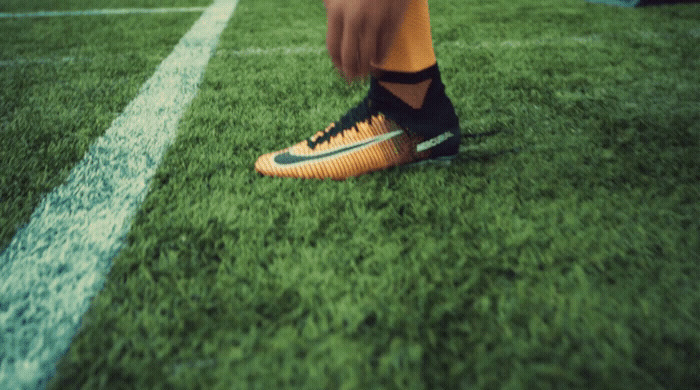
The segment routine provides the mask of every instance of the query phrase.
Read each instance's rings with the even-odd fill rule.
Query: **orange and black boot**
[[[331,124],[311,137],[287,148],[260,156],[255,164],[255,170],[264,175],[282,177],[333,179],[339,180],[400,165],[423,162],[428,163],[434,162],[447,163],[457,155],[461,138],[458,120],[453,105],[447,96],[437,65],[416,73],[383,72],[379,80],[372,76],[368,96],[355,107],[350,110],[337,122]],[[399,99],[380,84],[380,82],[413,84],[423,82],[429,85],[421,107],[416,109]]]

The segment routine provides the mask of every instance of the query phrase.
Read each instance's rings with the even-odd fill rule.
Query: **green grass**
[[[45,194],[64,180],[75,162],[81,159],[94,139],[104,133],[112,121],[135,96],[141,86],[199,15],[195,13],[173,14],[66,17],[30,19],[0,19],[3,35],[1,61],[8,62],[0,68],[0,121],[3,143],[0,153],[0,250],[5,248],[18,228],[27,222],[33,210]],[[85,9],[103,8],[103,3],[84,1]]]
[[[252,170],[256,156],[306,138],[337,118],[365,94],[366,85],[344,85],[324,53],[235,55],[236,51],[251,47],[323,46],[325,20],[321,1],[296,2],[242,0],[208,69],[200,91],[160,169],[123,249],[59,368],[50,388],[260,388],[438,389],[443,388],[599,388],[690,389],[700,387],[700,334],[698,141],[700,134],[699,18],[697,5],[623,9],[577,1],[431,1],[434,39],[444,79],[466,134],[498,129],[510,131],[481,141],[465,140],[467,149],[450,168],[427,167],[384,171],[341,182],[289,180],[261,177]],[[123,55],[148,55],[143,48]]]
[[[29,2],[26,0],[4,0],[0,6],[0,12],[11,13],[46,11],[83,10],[123,8],[153,8],[186,7],[205,6],[211,3],[209,0],[33,0]]]

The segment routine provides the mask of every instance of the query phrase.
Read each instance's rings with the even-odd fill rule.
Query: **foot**
[[[429,91],[428,97],[437,97],[417,111],[393,96],[373,79],[368,96],[339,120],[305,140],[285,149],[260,156],[254,165],[257,172],[269,176],[342,180],[350,177],[405,164],[421,162],[448,162],[457,155],[460,138],[459,125],[451,103],[445,94],[443,83],[436,83],[436,91]]]

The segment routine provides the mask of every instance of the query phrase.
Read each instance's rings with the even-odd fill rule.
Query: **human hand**
[[[348,81],[366,76],[370,73],[372,66],[380,64],[387,55],[395,34],[403,19],[404,12],[410,0],[323,0],[326,8],[327,18],[327,29],[326,44],[332,61]]]

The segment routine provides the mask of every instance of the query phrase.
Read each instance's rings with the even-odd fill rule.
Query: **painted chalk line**
[[[11,60],[0,60],[0,67],[14,67],[28,65],[53,65],[73,62],[77,59],[75,57],[67,56],[60,57],[54,57],[32,58],[18,58]]]
[[[455,47],[467,49],[489,48],[496,47],[510,47],[514,48],[519,47],[549,44],[560,42],[582,44],[590,43],[601,39],[597,36],[589,36],[585,37],[564,37],[557,40],[550,38],[548,39],[544,38],[535,40],[523,41],[515,41],[485,42],[470,44],[463,41],[447,41],[439,43],[437,47]],[[217,51],[217,55],[228,57],[238,57],[261,56],[282,55],[286,56],[293,55],[318,54],[324,54],[327,49],[323,46],[280,46],[266,48],[256,47],[252,47],[236,50],[221,50]],[[0,60],[0,67],[13,67],[27,65],[36,65],[69,63],[89,61],[88,57],[58,57],[54,58],[48,57],[46,58],[37,58],[31,59],[19,58],[12,60]]]
[[[535,47],[553,45],[581,45],[604,44],[606,40],[613,39],[626,36],[595,34],[590,35],[555,37],[557,36],[535,38],[531,39],[494,41],[469,42],[461,40],[457,40],[436,42],[435,46],[438,50],[442,48],[477,49],[510,48]],[[303,45],[301,46],[253,47],[231,50],[221,50],[217,52],[217,56],[232,57],[238,57],[284,55],[322,54],[326,52],[325,46],[313,46]],[[652,31],[637,31],[628,35],[632,38],[650,39],[652,40],[671,39],[671,36],[665,36]],[[700,36],[699,29],[690,29],[687,34],[694,37]]]
[[[74,167],[65,183],[57,187],[43,199],[24,228],[20,229],[0,257],[0,385],[1,389],[32,389],[44,387],[55,369],[55,364],[65,351],[91,298],[101,289],[113,258],[119,250],[129,229],[131,220],[145,197],[149,183],[166,149],[175,137],[179,120],[196,94],[203,72],[217,45],[219,37],[236,8],[238,0],[215,0],[157,68],[155,73],[142,87],[138,95],[114,121],[105,134],[94,143],[81,162]]]
[[[35,18],[77,16],[91,16],[114,15],[139,14],[170,13],[192,13],[205,11],[207,7],[177,7],[173,8],[133,8],[111,9],[78,10],[64,11],[43,11],[20,13],[0,13],[0,18],[10,18],[14,19]]]
[[[467,49],[472,49],[502,47],[515,47],[538,46],[561,43],[570,44],[586,44],[598,41],[602,38],[596,34],[589,36],[576,36],[556,38],[543,38],[528,40],[486,41],[487,42],[468,43],[464,41],[447,41],[436,43],[436,47],[455,47]],[[326,52],[325,46],[280,46],[267,48],[255,47],[251,47],[235,50],[221,50],[216,54],[227,57],[241,57],[256,56],[279,55],[314,54],[322,54]]]
[[[437,48],[484,49],[503,47],[504,48],[516,48],[562,44],[583,45],[589,45],[595,43],[602,43],[609,37],[602,35],[594,34],[586,36],[548,37],[526,40],[487,41],[472,43],[459,40],[435,43]],[[318,55],[327,53],[325,46],[313,46],[304,45],[300,46],[252,47],[234,50],[218,50],[216,55],[226,57],[239,57],[285,55]],[[19,58],[12,60],[0,60],[0,67],[10,67],[39,64],[67,64],[90,61],[89,57],[48,57],[31,59]],[[658,39],[664,38],[657,34],[642,31],[635,35],[642,38],[651,37]],[[699,29],[688,30],[689,35],[696,37],[700,36]]]

